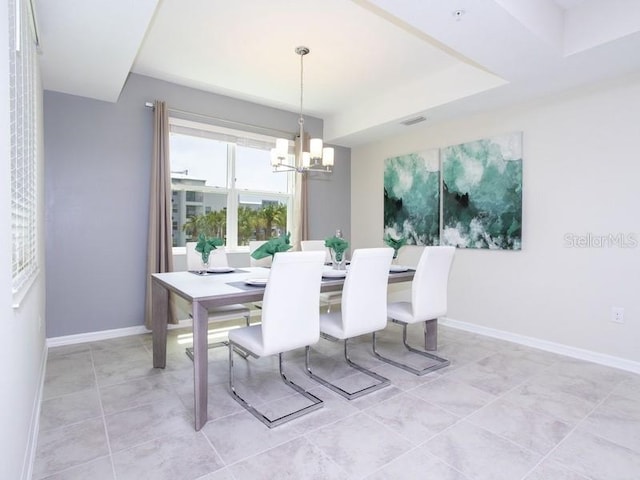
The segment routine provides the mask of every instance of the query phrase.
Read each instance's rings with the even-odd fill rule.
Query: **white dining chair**
[[[344,344],[344,358],[349,366],[373,378],[377,382],[352,393],[326,380],[312,371],[310,357],[310,348],[306,347],[306,371],[309,376],[323,385],[350,400],[378,390],[389,385],[388,379],[353,362],[349,356],[348,341],[354,337],[384,329],[387,323],[387,290],[389,271],[394,250],[390,248],[368,248],[364,249],[356,249],[353,254],[342,292],[341,311],[320,314],[320,330],[322,335],[334,340],[342,340]]]
[[[244,318],[247,326],[250,325],[250,310],[246,305],[240,304],[231,304],[231,305],[216,307],[208,310],[208,323],[229,321]],[[201,253],[195,250],[197,242],[186,242],[186,252],[187,268],[189,271],[196,272],[202,271],[202,264]],[[222,268],[229,267],[225,248],[217,248],[210,253],[209,260],[209,268]],[[229,345],[227,341],[209,343],[207,348],[215,348]],[[187,347],[185,352],[190,359],[193,360],[193,347]]]
[[[321,252],[282,252],[275,255],[264,292],[262,307],[262,321],[260,325],[254,325],[234,330],[229,333],[229,386],[232,396],[248,411],[270,428],[277,426],[321,407],[324,402],[287,378],[283,370],[283,353],[314,344],[319,340],[319,296],[325,255]],[[282,416],[272,419],[257,409],[238,394],[235,384],[234,369],[234,351],[243,351],[256,358],[277,354],[279,358],[279,373],[284,383],[310,401],[309,405]]]
[[[303,240],[300,245],[302,251],[325,251],[325,263],[327,264],[331,263],[331,254],[329,248],[325,246],[325,240]],[[323,305],[326,305],[326,312],[330,313],[333,302],[341,298],[341,292],[326,292],[320,294],[320,300]]]
[[[428,351],[437,351],[437,318],[447,314],[447,300],[448,282],[451,266],[455,252],[455,247],[448,246],[425,247],[420,257],[412,283],[411,290],[411,302],[402,301],[389,303],[387,310],[388,317],[395,323],[403,326],[402,339],[404,347],[409,351],[426,357],[432,361],[426,368],[419,369],[384,356],[378,352],[377,345],[376,332],[373,333],[373,350],[376,357],[388,363],[417,375],[422,375],[447,366],[451,362]],[[410,346],[407,340],[407,325],[424,322],[424,330],[425,352]]]
[[[302,251],[325,251],[325,263],[331,263],[331,256],[329,248],[325,246],[325,240],[302,240],[300,244]]]

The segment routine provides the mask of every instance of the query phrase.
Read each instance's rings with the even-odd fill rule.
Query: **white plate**
[[[267,283],[267,278],[250,278],[245,280],[245,284],[256,286],[265,286]]]
[[[345,270],[328,269],[324,269],[322,275],[323,277],[330,278],[341,278],[346,276],[347,271]]]
[[[410,269],[406,266],[398,265],[391,265],[389,271],[392,272],[405,272],[409,270]]]
[[[227,273],[234,272],[236,268],[230,267],[211,267],[206,271],[209,273]]]

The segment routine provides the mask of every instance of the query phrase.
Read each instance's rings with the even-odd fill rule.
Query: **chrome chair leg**
[[[450,364],[450,361],[436,355],[412,347],[408,344],[407,337],[407,330],[408,324],[393,319],[392,321],[403,326],[403,333],[402,338],[403,344],[408,351],[425,357],[436,362],[422,369],[417,369],[406,364],[397,361],[387,357],[382,356],[377,350],[377,341],[376,332],[373,333],[373,341],[372,343],[373,353],[378,359],[414,374],[421,376],[447,366]],[[432,326],[428,323],[434,324],[437,327],[436,321],[429,321],[424,324],[425,347],[428,348],[434,346],[427,342],[428,333],[431,333]]]
[[[344,339],[344,355],[346,363],[351,367],[367,375],[378,382],[354,392],[347,391],[312,372],[310,364],[310,347],[306,346],[305,365],[307,375],[321,384],[326,387],[346,398],[352,400],[390,385],[390,380],[384,377],[355,363],[350,359],[348,351],[348,339]]]
[[[221,347],[228,347],[228,341],[222,341],[218,342],[208,343],[207,348],[209,349]],[[193,347],[187,347],[185,350],[186,355],[193,361],[194,359]],[[236,347],[236,352],[241,356],[246,359],[249,355],[247,353],[237,348]],[[248,315],[244,315],[246,326],[251,326],[250,319],[250,314],[246,314]]]
[[[208,349],[216,348],[221,347],[227,347],[230,343],[227,341],[223,341],[219,342],[208,344]],[[247,359],[249,355],[248,353],[240,349],[239,347],[235,346],[234,349],[238,355],[245,359]],[[193,347],[187,347],[185,350],[186,355],[193,361],[194,359]]]
[[[299,393],[312,402],[312,404],[274,419],[270,419],[265,415],[244,399],[237,393],[234,383],[233,352],[238,353],[237,346],[233,342],[229,342],[229,385],[232,396],[239,403],[248,411],[269,428],[272,428],[292,420],[312,411],[319,409],[323,406],[323,401],[290,380],[286,376],[283,369],[283,354],[279,353],[279,373],[284,383],[294,390]],[[248,354],[256,358],[257,356],[248,351]]]
[[[207,346],[208,350],[209,349],[228,346],[228,342],[226,341],[220,341],[222,342],[218,342],[210,343]],[[194,359],[193,347],[187,347],[185,350],[186,355],[193,361]]]

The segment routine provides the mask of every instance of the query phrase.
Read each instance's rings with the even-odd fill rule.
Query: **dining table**
[[[261,267],[243,267],[208,273],[183,271],[152,274],[152,324],[153,368],[165,368],[166,364],[167,339],[170,292],[190,302],[192,311],[195,430],[199,430],[207,423],[208,414],[208,309],[232,304],[257,302],[263,299],[265,285],[263,281],[268,279],[270,269]],[[344,284],[345,277],[337,275],[329,265],[324,272],[320,292],[332,292],[341,291]],[[395,269],[405,271],[389,271],[389,283],[410,282],[416,272],[412,269]]]

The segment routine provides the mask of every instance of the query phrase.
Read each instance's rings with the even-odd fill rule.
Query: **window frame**
[[[40,135],[39,120],[39,100],[38,96],[39,74],[37,59],[37,48],[38,42],[30,2],[15,0],[9,3],[9,11],[14,14],[10,21],[9,43],[10,139],[11,189],[12,276],[13,307],[17,309],[40,272],[38,241],[39,232],[38,217],[39,194],[38,175],[38,140]]]
[[[266,150],[266,146],[275,147],[277,137],[224,127],[169,115],[169,132],[189,136],[191,132],[200,134],[191,136],[215,140],[227,143],[227,172],[226,187],[215,186],[181,185],[177,188],[171,183],[172,197],[174,190],[195,191],[201,191],[207,193],[218,193],[227,195],[227,217],[225,249],[230,253],[246,253],[250,251],[248,245],[238,245],[238,214],[239,198],[241,194],[257,195],[268,200],[274,200],[284,203],[287,208],[287,216],[286,223],[288,232],[292,227],[294,216],[293,212],[295,196],[295,178],[293,172],[274,172],[273,175],[287,175],[287,192],[277,192],[260,190],[236,188],[236,177],[235,172],[236,158],[236,148],[239,143],[246,147],[258,148]],[[185,246],[172,246],[173,255],[186,254]],[[174,220],[172,207],[172,226]],[[171,144],[170,146],[170,162],[171,160]],[[294,141],[290,140],[291,147]]]

